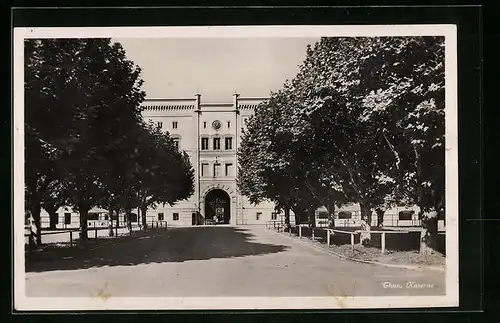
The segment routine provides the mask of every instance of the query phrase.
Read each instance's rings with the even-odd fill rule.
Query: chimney
[[[233,106],[235,110],[238,110],[239,106],[238,108],[238,101],[239,95],[238,93],[234,93],[233,96]]]
[[[201,110],[201,94],[197,93],[195,96],[195,110]]]

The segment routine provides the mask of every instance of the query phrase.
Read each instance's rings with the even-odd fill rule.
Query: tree
[[[237,183],[240,193],[249,198],[250,202],[255,204],[267,200],[273,201],[276,205],[278,210],[284,209],[286,225],[290,223],[290,210],[294,210],[296,218],[296,223],[300,223],[299,217],[304,208],[309,208],[303,202],[308,192],[302,180],[301,169],[294,166],[300,161],[293,153],[293,148],[290,144],[290,138],[293,138],[293,134],[289,133],[283,125],[287,118],[285,104],[290,93],[285,89],[271,97],[270,101],[262,103],[255,111],[254,116],[249,119],[246,129],[243,134],[238,154],[238,161],[239,165]]]
[[[330,208],[349,202],[359,203],[362,217],[362,228],[366,233],[361,238],[363,244],[369,243],[373,209],[377,211],[378,219],[383,218],[384,209],[394,205],[415,203],[420,206],[425,218],[431,218],[444,203],[444,54],[443,39],[438,37],[355,37],[351,38],[323,38],[312,47],[307,47],[305,60],[294,80],[285,83],[282,90],[272,94],[270,99],[256,109],[255,126],[250,121],[248,131],[243,140],[240,155],[240,186],[244,194],[258,199],[266,197],[279,202],[284,196],[295,197],[295,208],[304,210],[304,204],[313,205],[317,202]],[[434,221],[424,221],[423,245],[431,246],[436,227]],[[291,189],[272,191],[276,179],[291,179]]]
[[[101,165],[112,164],[115,160],[109,161],[109,155],[105,154],[117,146],[124,159],[136,148],[132,145],[128,145],[127,140],[130,136],[130,130],[137,126],[140,119],[140,105],[145,95],[141,89],[140,68],[126,58],[125,51],[119,43],[111,43],[110,39],[74,40],[80,44],[81,50],[76,53],[75,58],[77,62],[75,69],[75,78],[79,80],[78,89],[78,96],[75,101],[81,108],[82,114],[78,121],[76,129],[77,139],[69,156],[69,188],[73,193],[69,201],[80,213],[81,238],[86,241],[87,235],[87,215],[90,208],[100,203],[100,197],[108,193],[107,188],[110,178],[105,172],[106,168]]]
[[[138,202],[138,206],[141,212],[142,222],[143,227],[147,228],[146,218],[146,214],[148,207],[154,207],[158,204],[169,204],[171,205],[180,200],[186,199],[194,193],[194,170],[186,153],[178,150],[169,134],[163,132],[152,124],[148,124],[144,129],[140,138],[140,143],[137,156],[138,157],[137,170],[139,175],[137,179],[138,186],[137,190]]]
[[[41,228],[40,219],[41,205],[44,199],[53,195],[49,190],[60,185],[54,185],[53,181],[60,180],[59,175],[60,168],[56,167],[64,156],[65,150],[73,137],[74,115],[78,115],[78,105],[67,105],[63,103],[74,97],[75,89],[69,84],[73,81],[71,73],[73,65],[71,63],[77,49],[74,43],[46,39],[48,40],[26,40],[24,50],[25,67],[24,71],[25,87],[25,190],[26,208],[30,217],[34,220],[36,227],[36,244],[41,244]],[[63,66],[67,66],[66,70],[62,70]]]
[[[393,39],[385,48],[383,59],[386,64],[372,64],[371,75],[380,82],[364,99],[365,110],[362,118],[370,121],[379,120],[390,141],[395,142],[393,151],[401,161],[400,173],[398,181],[400,200],[419,206],[423,222],[421,252],[428,252],[434,249],[437,232],[437,214],[444,208],[445,158],[444,106],[445,102],[444,49],[444,37],[407,37]]]
[[[54,158],[58,158],[58,165],[64,165],[64,187],[71,192],[67,202],[80,212],[81,237],[84,241],[87,237],[87,213],[92,206],[97,205],[99,197],[106,191],[106,177],[101,166],[105,159],[103,152],[115,138],[110,128],[119,128],[122,134],[126,133],[129,125],[137,123],[140,118],[139,105],[145,95],[140,89],[142,81],[139,77],[140,69],[125,57],[125,52],[119,43],[111,44],[110,39],[45,39],[27,41],[25,45],[26,62],[25,77],[26,94],[27,172],[27,186],[35,220],[39,215],[41,199],[40,189],[45,189],[49,183],[39,184],[40,180],[45,180],[47,174],[43,156],[48,154]]]
[[[405,158],[417,141],[427,147],[439,147],[444,133],[438,112],[426,119],[414,113],[417,107],[429,106],[433,102],[443,102],[439,89],[443,83],[439,39],[430,37],[387,38],[324,38],[312,48],[308,49],[306,61],[294,82],[303,88],[302,108],[295,111],[298,118],[309,120],[313,129],[320,131],[322,140],[318,141],[317,148],[323,145],[331,150],[330,154],[316,154],[326,161],[325,165],[337,165],[333,168],[341,178],[337,181],[342,184],[344,193],[351,200],[360,204],[364,228],[369,230],[372,209],[403,202],[404,188],[417,187],[422,185],[404,184],[403,178],[411,176],[404,166],[411,165]],[[435,129],[429,137],[438,138],[436,143],[413,138],[404,130],[416,122],[407,120],[419,118],[419,129]],[[431,163],[437,166],[430,172],[436,175],[444,169],[444,163]],[[433,180],[437,187],[443,183],[440,175]],[[430,94],[422,95],[422,89],[431,89]]]

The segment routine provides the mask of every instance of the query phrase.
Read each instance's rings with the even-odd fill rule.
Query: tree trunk
[[[290,210],[287,206],[284,210],[285,222],[285,223],[288,227],[290,224]]]
[[[331,228],[335,228],[335,205],[333,204],[328,204],[328,205],[324,207],[326,207],[328,212],[328,227]]]
[[[308,210],[308,217],[309,227],[313,227],[312,228],[316,227],[316,216],[315,212],[316,208],[314,207],[309,207]]]
[[[90,209],[90,207],[86,206],[79,206],[80,224],[80,240],[84,242],[88,240],[88,227],[87,223],[88,213]]]
[[[292,210],[294,211],[295,225],[300,225],[301,223],[301,215],[299,211],[297,210]]]
[[[52,201],[48,202],[43,202],[43,207],[47,212],[49,215],[49,228],[52,229],[56,229],[58,221],[58,216],[57,212],[59,208],[57,204]]]
[[[379,208],[376,209],[377,219],[377,227],[383,227],[384,218],[385,210],[383,210]]]
[[[114,236],[113,221],[113,210],[111,207],[109,210],[108,222],[109,236],[112,237]]]
[[[57,228],[58,218],[59,215],[58,214],[56,211],[47,212],[49,213],[49,228],[51,229],[55,229]]]
[[[420,254],[426,254],[432,253],[436,250],[437,234],[437,219],[438,213],[434,210],[428,212],[424,212],[422,216],[422,229],[420,237]]]
[[[115,211],[116,215],[116,228],[119,228],[120,227],[120,223],[119,210],[117,210]]]
[[[142,225],[143,229],[146,229],[147,227],[147,217],[146,219],[147,208],[148,207],[144,206],[140,208],[141,216]],[[197,215],[198,217],[198,214]]]
[[[40,201],[34,200],[36,201],[32,201],[32,205],[30,210],[31,214],[32,217],[35,224],[35,239],[36,243],[38,246],[42,245],[41,232],[41,205]]]
[[[286,207],[284,209],[285,222],[285,226],[283,227],[286,228],[289,233],[291,229],[290,220],[290,208]]]
[[[127,207],[125,215],[126,226],[130,232],[132,230],[131,223],[131,217],[132,209],[129,207]]]
[[[360,203],[361,217],[361,230],[364,231],[368,231],[366,232],[362,232],[360,236],[360,243],[365,246],[370,244],[371,242],[371,235],[369,231],[371,230],[372,211],[369,205],[364,203]]]

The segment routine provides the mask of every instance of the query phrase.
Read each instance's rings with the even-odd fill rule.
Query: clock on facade
[[[212,123],[212,127],[216,130],[219,130],[221,127],[221,122],[217,120]]]

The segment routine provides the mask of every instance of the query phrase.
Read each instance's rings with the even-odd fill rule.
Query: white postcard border
[[[160,310],[183,309],[332,309],[454,307],[459,305],[458,268],[459,261],[458,252],[458,113],[457,90],[457,25],[356,25],[339,26],[251,26],[171,27],[109,27],[61,28],[57,27],[41,28],[14,28],[14,35],[14,162],[14,308],[19,311],[86,310]],[[446,239],[446,296],[350,297],[335,296],[327,297],[192,297],[158,298],[144,297],[126,298],[112,297],[105,299],[97,297],[81,298],[27,297],[25,293],[24,244],[24,194],[24,40],[31,38],[91,38],[100,37],[123,38],[164,38],[168,37],[185,38],[190,37],[211,38],[274,37],[319,37],[323,36],[337,37],[370,36],[445,36],[445,97],[446,173],[446,206],[447,214]]]

